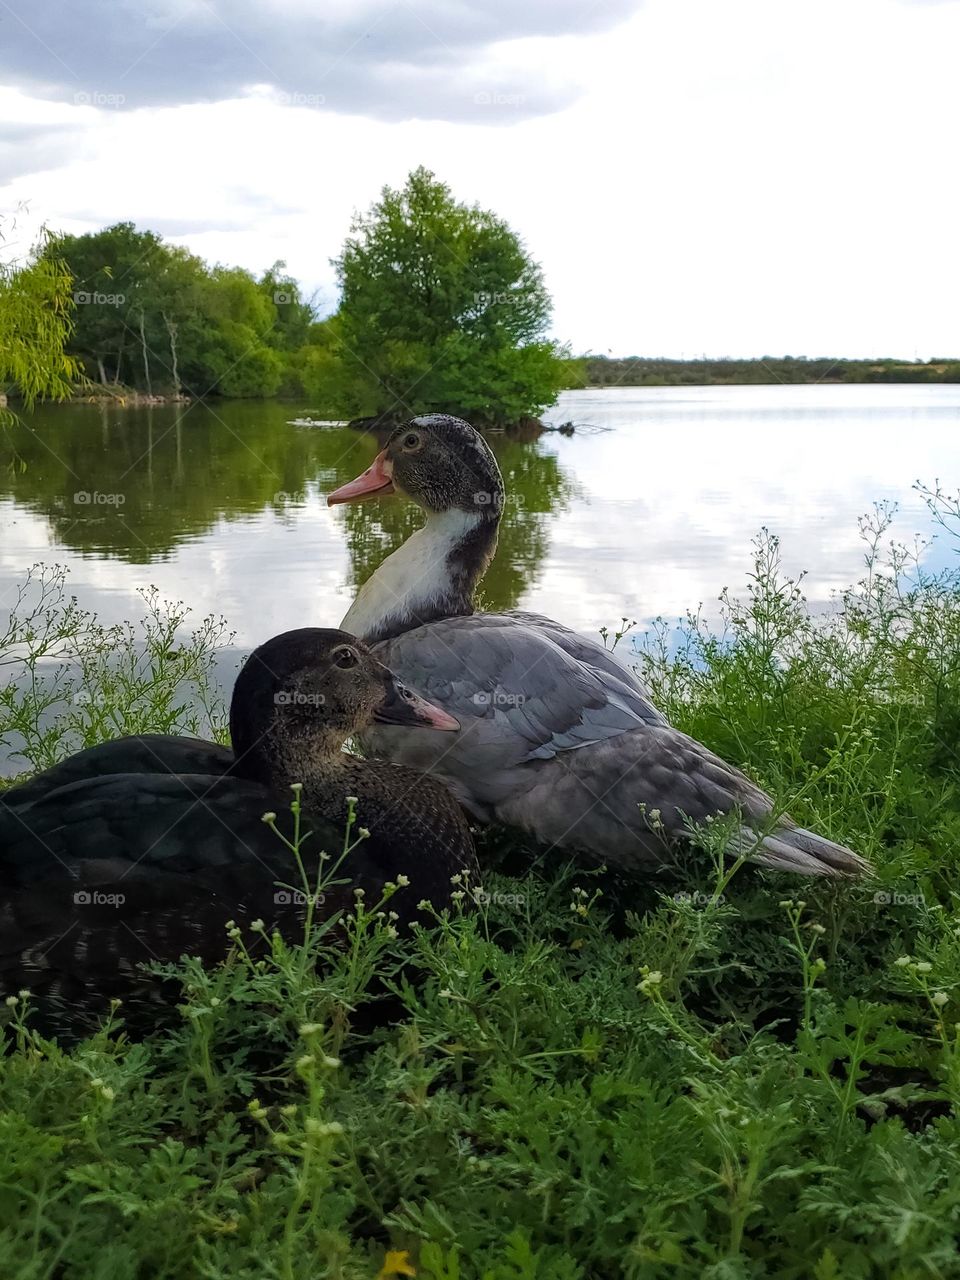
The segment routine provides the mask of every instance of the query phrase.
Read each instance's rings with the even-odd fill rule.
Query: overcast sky
[[[14,236],[22,244],[39,223],[75,233],[130,219],[206,257],[261,270],[280,257],[329,310],[336,303],[329,258],[338,251],[352,214],[420,162],[435,170],[462,200],[479,201],[506,217],[542,263],[555,304],[553,332],[578,350],[649,355],[800,354],[930,356],[960,353],[960,168],[957,157],[960,93],[960,0],[272,0],[0,0],[0,213],[28,203]]]

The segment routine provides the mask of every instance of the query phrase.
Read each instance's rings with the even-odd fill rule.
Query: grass
[[[484,885],[431,929],[394,939],[373,905],[355,913],[349,949],[335,958],[315,930],[300,949],[274,942],[265,959],[253,959],[244,930],[220,970],[181,963],[182,1017],[174,1030],[139,1044],[107,1031],[66,1053],[31,1033],[28,1001],[14,998],[0,1075],[0,1248],[4,1274],[17,1280],[195,1276],[215,1280],[416,1276],[432,1280],[531,1280],[789,1277],[818,1280],[960,1276],[960,945],[955,868],[960,840],[960,579],[923,574],[916,551],[889,544],[889,510],[865,520],[867,573],[826,618],[810,618],[799,584],[783,576],[776,539],[760,536],[747,598],[725,597],[721,634],[689,617],[678,647],[663,626],[646,637],[641,660],[661,704],[676,723],[751,772],[802,820],[864,851],[878,867],[875,881],[853,886],[805,882],[745,866],[730,878],[718,851],[724,833],[707,828],[683,868],[640,885],[551,861],[549,866],[500,832],[483,836]],[[28,741],[27,759],[37,767],[88,732],[120,732],[127,688],[94,656],[88,677],[108,681],[95,731],[69,697],[57,713],[42,673],[0,711]],[[158,672],[156,727],[190,728],[190,711],[134,636],[118,658],[123,672]],[[174,642],[158,611],[149,625],[199,683],[215,632]],[[97,647],[99,632],[81,626],[71,644]],[[941,494],[937,510],[952,530],[958,514]],[[130,728],[146,727],[152,709],[136,704]],[[48,597],[53,634],[62,612]]]

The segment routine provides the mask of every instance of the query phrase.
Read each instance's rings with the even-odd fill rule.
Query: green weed
[[[681,868],[640,885],[539,857],[498,832],[482,836],[483,886],[458,885],[464,897],[426,926],[394,938],[383,905],[359,902],[342,947],[312,923],[301,946],[252,947],[257,927],[232,930],[229,960],[212,972],[187,959],[168,972],[182,987],[179,1025],[138,1044],[123,1036],[121,1007],[110,1028],[67,1053],[30,1031],[29,1001],[14,992],[0,1077],[0,1250],[4,1273],[19,1280],[197,1276],[212,1280],[421,1277],[431,1280],[688,1280],[960,1277],[960,941],[955,870],[960,839],[960,580],[924,574],[916,550],[888,543],[890,512],[880,508],[865,524],[865,577],[822,619],[809,616],[799,583],[784,576],[775,539],[762,535],[746,600],[726,595],[720,636],[691,616],[677,644],[664,625],[647,637],[641,664],[671,720],[750,772],[802,821],[862,850],[877,866],[874,880],[854,886],[806,882],[722,860],[723,831],[704,828]],[[45,745],[36,727],[28,756],[35,766],[61,753],[76,728],[68,716]],[[0,715],[38,724],[21,679],[14,713],[0,696]],[[169,724],[185,727],[178,701],[161,688]],[[151,711],[139,706],[131,723],[142,727]]]

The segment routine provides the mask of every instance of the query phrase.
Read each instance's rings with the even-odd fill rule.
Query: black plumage
[[[302,782],[302,856],[309,884],[315,883],[320,853],[340,854],[350,798],[356,797],[356,827],[370,831],[352,852],[316,910],[321,919],[350,907],[358,886],[373,903],[387,882],[410,878],[388,904],[403,922],[412,919],[422,898],[442,907],[449,899],[452,875],[475,868],[474,846],[461,809],[441,784],[394,764],[361,760],[342,751],[343,740],[375,719],[421,732],[457,723],[403,687],[360,643],[343,632],[306,629],[279,636],[254,651],[238,677],[230,707],[234,751],[196,739],[153,735],[122,739],[88,749],[6,793],[0,802],[0,989],[6,996],[26,987],[38,1005],[42,1029],[68,1034],[95,1024],[113,998],[121,998],[127,1023],[150,1025],[142,1014],[161,993],[160,984],[137,967],[144,961],[172,961],[187,953],[214,963],[228,950],[227,923],[259,920],[291,941],[302,940],[305,906],[302,877],[290,852],[262,816],[271,811],[286,838],[293,836],[291,783]]]

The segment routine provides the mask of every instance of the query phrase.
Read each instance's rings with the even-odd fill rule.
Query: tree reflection
[[[123,409],[90,405],[44,406],[0,435],[0,495],[45,518],[57,543],[79,553],[140,564],[169,559],[180,545],[202,537],[220,522],[241,522],[267,510],[294,519],[305,506],[319,506],[327,493],[368,467],[381,443],[374,435],[344,428],[300,429],[287,424],[297,410],[280,403],[229,402],[220,404]],[[541,442],[492,433],[487,437],[503,471],[507,494],[497,555],[482,585],[485,608],[511,607],[536,580],[548,550],[550,520],[568,505],[575,486]],[[399,497],[338,509],[335,518],[346,538],[350,559],[350,580],[354,591],[422,522],[422,512]]]

